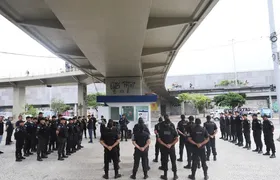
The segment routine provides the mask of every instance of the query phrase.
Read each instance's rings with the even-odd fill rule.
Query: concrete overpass
[[[25,32],[59,57],[69,62],[78,68],[86,74],[100,82],[105,82],[107,86],[106,94],[118,94],[118,88],[116,92],[116,85],[124,81],[131,83],[135,90],[131,91],[128,95],[134,94],[138,95],[150,90],[170,101],[175,100],[165,91],[164,83],[167,73],[174,59],[182,46],[219,0],[143,0],[139,1],[123,0],[110,0],[106,1],[96,0],[86,0],[77,2],[76,0],[2,0],[0,3],[0,13]],[[99,72],[101,76],[96,76],[96,72]]]

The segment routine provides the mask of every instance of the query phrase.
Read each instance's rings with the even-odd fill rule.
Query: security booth
[[[115,121],[119,121],[120,117],[121,119],[122,114],[125,114],[130,123],[128,125],[128,129],[132,130],[135,124],[137,124],[139,117],[142,117],[145,123],[150,130],[151,130],[151,104],[157,101],[157,95],[135,95],[131,96],[97,96],[97,102],[100,103],[104,103],[105,105],[106,106],[98,107],[98,117],[99,119],[102,115],[107,119],[112,119]]]

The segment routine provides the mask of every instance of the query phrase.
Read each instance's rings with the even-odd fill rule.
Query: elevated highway
[[[167,73],[180,49],[187,40],[219,0],[143,0],[139,1],[123,0],[84,0],[82,1],[72,0],[0,0],[0,13],[5,17],[48,49],[59,57],[69,62],[78,68],[87,75],[99,82],[105,82],[107,87],[106,92],[108,95],[113,94],[117,95],[124,90],[117,91],[116,88],[123,82],[129,82],[133,90],[127,93],[127,95],[138,95],[150,90],[169,101],[175,101],[166,90],[164,84]]]

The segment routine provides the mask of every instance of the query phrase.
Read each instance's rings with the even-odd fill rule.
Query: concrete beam
[[[25,112],[25,103],[26,105],[25,96],[26,96],[25,93],[25,87],[14,87],[13,90],[13,117],[16,121],[18,116],[19,115]]]
[[[78,68],[84,69],[95,70],[97,69],[91,65],[80,65]]]
[[[14,87],[16,87],[16,83],[14,82],[9,82],[9,84],[10,84]]]
[[[161,82],[161,84],[163,80],[161,79],[148,79],[144,81],[148,84],[152,83],[150,84],[155,83]]]
[[[150,55],[157,54],[161,53],[174,51],[174,49],[169,47],[161,47],[159,48],[143,48],[142,52],[142,56],[146,56]]]
[[[19,22],[17,22],[18,24],[22,26],[35,27],[41,27],[50,28],[54,29],[65,30],[65,29],[62,24],[58,20],[54,19],[40,19],[38,20],[26,20]]]
[[[159,67],[168,65],[165,63],[143,63],[142,65],[142,69],[149,69]]]
[[[152,87],[164,85],[164,83],[162,82],[151,82],[146,84],[148,85],[146,86]]]
[[[56,53],[56,54],[64,56],[73,56],[85,58],[85,56],[81,50],[79,49],[61,49],[57,52]]]
[[[183,24],[196,23],[192,18],[180,17],[150,17],[148,22],[147,29],[152,29],[164,27],[169,26],[171,26]]]
[[[41,82],[40,83],[44,85],[45,84],[47,83],[43,80],[41,79],[37,79]]]
[[[143,74],[144,78],[148,78],[158,76],[161,76],[165,74],[162,72],[155,72],[157,73],[151,72],[144,72]],[[159,78],[160,78],[161,77],[159,77]]]
[[[77,82],[79,82],[79,80],[76,76],[72,76],[73,79]]]

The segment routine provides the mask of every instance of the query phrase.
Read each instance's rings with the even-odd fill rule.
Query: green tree
[[[179,101],[182,102],[192,102],[193,101],[193,97],[192,94],[186,93],[181,93],[183,94],[179,94],[178,97]]]
[[[217,85],[220,86],[227,86],[231,84],[232,83],[228,80],[223,80]]]
[[[237,93],[226,93],[228,94],[220,95],[216,96],[214,99],[215,104],[221,106],[228,106],[232,108],[232,109],[238,106],[241,106],[245,104],[246,100],[243,96]]]
[[[64,101],[63,101],[59,99],[52,99],[51,106],[51,108],[55,113],[56,114],[62,113],[70,109],[70,106],[65,104]]]
[[[91,107],[95,108],[101,104],[97,103],[97,96],[101,96],[105,94],[99,93],[94,93],[92,94],[88,94],[86,99],[87,103],[88,106]]]
[[[24,114],[27,115],[32,115],[34,118],[37,114],[37,109],[35,108],[31,105],[26,104],[25,106],[25,110]]]

